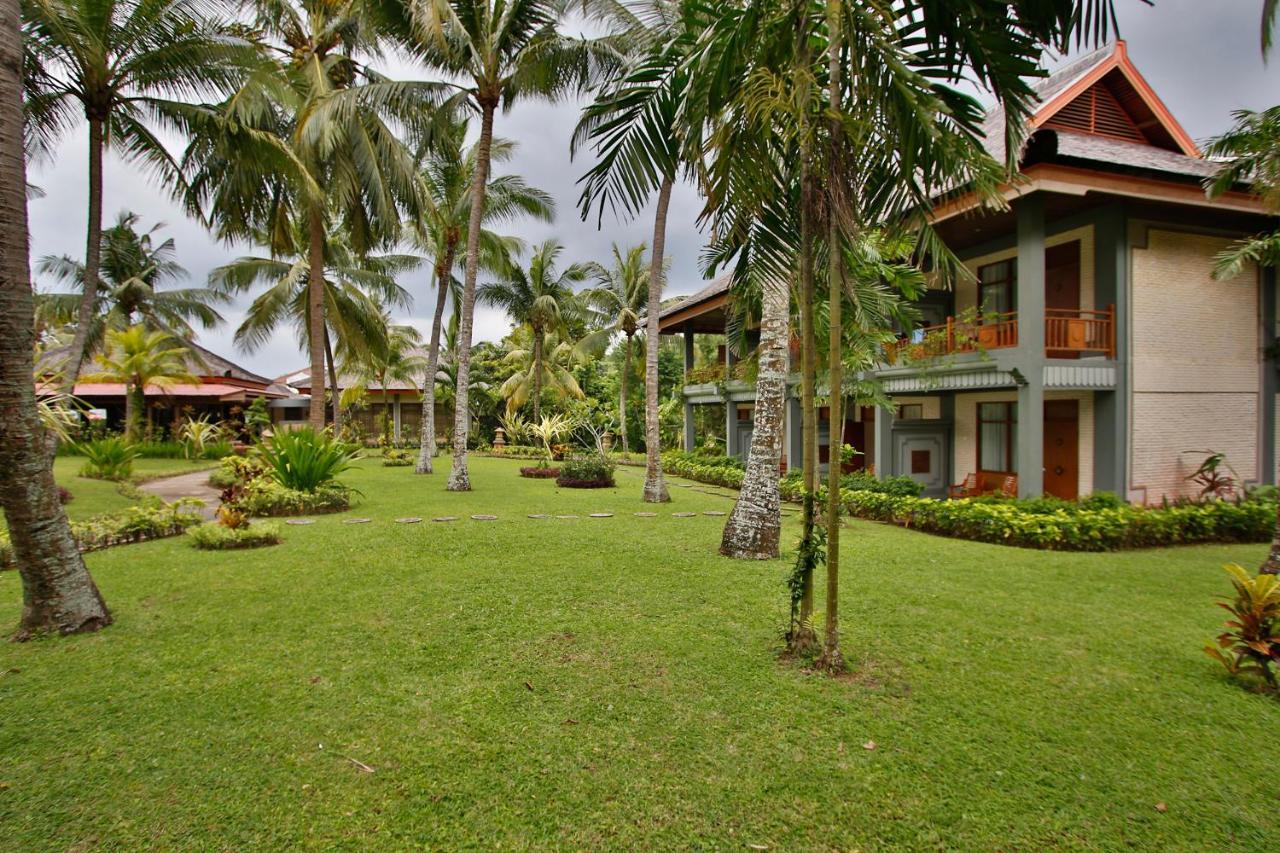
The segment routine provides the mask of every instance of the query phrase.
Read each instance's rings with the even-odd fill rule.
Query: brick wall
[[[1131,320],[1131,497],[1150,502],[1197,492],[1185,479],[1201,462],[1207,450],[1221,451],[1243,479],[1258,477],[1258,406],[1259,380],[1257,271],[1251,268],[1230,282],[1212,279],[1213,257],[1229,243],[1225,238],[1149,229],[1145,249],[1135,245],[1132,251]]]

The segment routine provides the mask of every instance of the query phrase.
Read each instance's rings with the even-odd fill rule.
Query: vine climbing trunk
[[[659,388],[659,319],[662,297],[666,223],[673,183],[673,175],[667,174],[660,187],[655,214],[646,315],[645,428],[646,458],[646,474],[643,495],[644,502],[661,503],[670,500],[661,465],[660,450],[660,425],[658,408]]]
[[[416,474],[433,474],[433,458],[437,451],[435,436],[435,379],[439,364],[439,351],[444,309],[448,293],[448,273],[452,268],[453,261],[452,246],[446,252],[444,260],[437,267],[438,292],[433,316],[423,388],[423,394],[419,457],[415,469]]]
[[[456,347],[457,368],[453,438],[453,466],[446,488],[451,491],[471,491],[471,486],[467,461],[467,445],[470,421],[469,403],[470,363],[479,258],[480,240],[492,146],[494,115],[498,99],[494,94],[485,94],[480,98],[481,116],[481,129],[477,144],[469,216],[464,283],[459,312],[458,338]]]
[[[44,633],[66,634],[96,630],[111,624],[112,618],[80,555],[54,482],[46,433],[39,417],[34,386],[34,304],[30,278],[21,95],[22,77],[21,15],[18,0],[0,0],[0,503],[7,523],[13,558],[21,578],[23,593],[22,615],[15,639],[26,639]]]
[[[793,605],[788,647],[790,652],[797,655],[808,655],[818,648],[817,636],[813,626],[814,591],[813,576],[818,550],[816,535],[817,439],[816,396],[816,336],[814,322],[815,293],[813,263],[814,250],[813,211],[815,189],[809,162],[810,153],[806,151],[802,156],[800,170],[801,195],[799,216],[800,238],[798,264],[799,292],[798,296],[801,331],[802,477],[804,488],[802,498],[802,533],[792,590]]]
[[[324,313],[324,259],[325,237],[323,215],[321,211],[313,209],[309,216],[309,229],[307,311],[310,380],[309,425],[318,432],[324,429],[326,421],[324,343],[326,328]],[[337,403],[335,389],[335,408]]]
[[[789,321],[788,283],[783,280],[766,282],[763,295],[753,432],[742,488],[724,529],[720,549],[722,555],[742,559],[771,559],[779,556],[780,520],[779,474],[784,429]]]

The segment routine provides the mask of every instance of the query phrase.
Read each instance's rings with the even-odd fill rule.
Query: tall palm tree
[[[573,286],[587,279],[588,269],[582,264],[572,264],[561,271],[556,265],[563,248],[556,240],[548,240],[539,245],[532,256],[528,269],[514,268],[506,280],[483,284],[478,293],[480,300],[504,310],[517,325],[528,325],[532,332],[531,351],[533,421],[541,418],[541,399],[543,387],[543,348],[547,334],[567,336],[569,322],[581,309]]]
[[[191,321],[197,322],[205,329],[213,329],[224,320],[213,306],[226,301],[226,296],[206,288],[174,288],[166,286],[187,276],[187,271],[176,261],[176,247],[171,237],[157,243],[153,238],[163,226],[162,222],[142,234],[135,230],[140,217],[135,213],[121,212],[114,226],[103,231],[99,289],[85,343],[85,350],[92,353],[101,346],[106,328],[123,328],[139,323],[182,339],[194,338]],[[66,326],[77,322],[86,279],[85,265],[69,256],[49,256],[39,259],[36,271],[75,289],[63,292],[37,292],[36,297],[37,323],[43,327]]]
[[[392,324],[384,314],[385,340],[377,347],[363,347],[343,355],[343,373],[355,376],[356,382],[351,388],[343,389],[343,396],[350,394],[352,398],[364,397],[370,385],[376,384],[381,388],[384,417],[384,436],[390,444],[392,439],[398,442],[399,434],[392,436],[393,425],[389,417],[390,405],[388,382],[416,384],[427,365],[427,359],[421,353],[421,337],[418,331],[410,326]]]
[[[33,155],[48,154],[82,115],[88,125],[88,218],[82,291],[67,376],[72,383],[89,351],[87,343],[94,324],[102,244],[103,154],[109,148],[130,163],[144,165],[169,185],[180,184],[179,169],[151,127],[172,125],[173,98],[216,96],[232,87],[257,53],[251,44],[234,36],[235,29],[226,7],[194,0],[23,0],[24,78],[28,147]]]
[[[471,205],[470,179],[475,170],[476,146],[464,147],[468,122],[459,121],[442,128],[418,154],[419,170],[422,186],[422,213],[410,229],[418,247],[432,256],[436,295],[424,376],[420,450],[415,473],[432,474],[436,445],[434,380],[439,362],[443,314],[449,295],[459,287],[455,274],[458,245],[465,244]],[[554,218],[554,202],[546,192],[530,187],[517,176],[503,176],[491,179],[486,190],[482,224],[489,225],[526,215],[549,223]],[[488,273],[503,274],[511,268],[511,257],[523,249],[523,242],[511,237],[501,237],[485,227],[480,236],[480,267]],[[490,151],[491,162],[505,162],[514,153],[515,143],[495,138]]]
[[[632,46],[632,57],[625,70],[609,83],[585,112],[574,135],[571,151],[590,141],[599,159],[584,177],[580,206],[584,220],[595,206],[602,215],[605,206],[636,216],[656,190],[652,246],[649,269],[646,317],[646,402],[645,406],[646,476],[643,494],[646,502],[666,502],[671,499],[662,474],[660,451],[660,423],[658,407],[659,317],[666,270],[665,249],[666,223],[672,190],[680,168],[699,161],[699,128],[677,118],[690,80],[684,61],[694,46],[701,17],[674,0],[647,0],[622,9],[628,41]]]
[[[335,341],[349,353],[386,348],[387,326],[382,312],[387,308],[408,309],[412,303],[411,295],[397,283],[396,276],[422,265],[421,257],[401,254],[357,254],[343,233],[331,232],[323,247],[323,326],[320,342],[328,370],[329,386],[333,391],[334,433],[341,432],[341,403],[338,397],[339,385],[335,357]],[[252,353],[271,340],[282,325],[293,325],[300,347],[309,353],[313,331],[310,299],[313,263],[308,234],[295,227],[291,245],[278,238],[275,242],[280,253],[270,256],[245,256],[210,271],[209,284],[216,293],[241,294],[265,284],[265,289],[255,297],[234,337],[237,346]],[[313,401],[318,396],[324,402],[323,372],[309,377]],[[264,234],[261,242],[271,242]]]
[[[189,349],[164,331],[151,331],[139,324],[120,330],[107,330],[105,352],[98,356],[99,370],[84,376],[87,381],[116,382],[124,384],[126,397],[125,438],[130,441],[138,440],[142,432],[142,413],[146,409],[145,392],[148,386],[163,390],[182,383],[198,383],[199,379],[188,368]]]
[[[23,590],[23,613],[14,639],[26,639],[45,632],[72,633],[96,630],[111,624],[111,616],[77,548],[53,478],[51,454],[46,451],[48,438],[36,401],[34,377],[34,312],[30,279],[22,111],[22,35],[18,25],[21,18],[18,0],[0,0],[0,497]]]
[[[579,343],[583,349],[598,350],[617,334],[623,335],[623,362],[619,385],[619,428],[622,452],[629,452],[626,415],[628,398],[628,387],[632,370],[632,346],[634,337],[645,321],[649,303],[649,276],[645,256],[647,248],[643,243],[632,247],[624,253],[615,242],[612,248],[613,262],[608,268],[596,262],[588,265],[589,274],[595,279],[597,285],[582,292],[581,297],[591,316],[589,322],[598,328]]]
[[[463,492],[471,489],[466,453],[469,428],[468,399],[470,360],[483,215],[488,187],[495,112],[500,105],[508,109],[516,102],[534,98],[555,100],[578,93],[617,63],[617,47],[612,40],[571,38],[558,31],[569,4],[556,0],[396,0],[384,3],[383,14],[394,20],[399,32],[427,65],[463,82],[457,85],[458,99],[481,116],[472,183],[463,286],[459,308],[459,354],[453,439],[453,467],[446,489]]]
[[[517,330],[510,338],[511,347],[503,361],[516,370],[498,389],[498,395],[506,400],[506,410],[509,416],[518,411],[532,398],[535,402],[533,424],[541,420],[540,407],[535,403],[542,390],[550,390],[562,397],[581,399],[585,396],[572,371],[578,353],[572,342],[562,339],[556,330],[537,333],[527,326]]]
[[[267,235],[273,254],[291,254],[297,228],[307,234],[309,357],[313,386],[308,420],[317,430],[324,427],[325,246],[331,229],[341,229],[357,255],[389,244],[397,237],[403,208],[416,215],[417,185],[413,156],[396,131],[401,126],[412,134],[427,133],[441,89],[436,83],[389,81],[361,60],[379,54],[383,36],[365,0],[331,0],[298,4],[295,0],[262,0],[254,5],[255,24],[275,62],[255,75],[222,105],[187,110],[182,117],[194,137],[184,156],[184,169],[189,173],[188,208],[209,218],[221,239]]]

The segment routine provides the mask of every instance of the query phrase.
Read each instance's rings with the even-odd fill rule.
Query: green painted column
[[[726,392],[725,401],[726,425],[726,456],[738,456],[741,451],[738,440],[737,431],[737,407],[735,402],[729,399]],[[726,340],[725,353],[725,380],[726,386],[732,379],[733,369],[736,361]]]
[[[1261,363],[1262,379],[1261,383],[1259,453],[1259,481],[1264,484],[1276,484],[1276,396],[1278,389],[1277,364],[1275,356],[1276,342],[1277,302],[1276,277],[1274,268],[1263,268],[1261,279]]]
[[[684,448],[686,452],[692,452],[696,446],[696,438],[693,405],[686,397],[683,408],[684,422]],[[694,333],[687,328],[683,331],[685,380],[687,385],[689,372],[693,369],[695,349]]]
[[[896,473],[893,467],[892,432],[893,412],[878,406],[875,409],[874,434],[874,461],[877,477],[882,478],[892,476]]]
[[[1018,361],[1020,373],[1018,395],[1016,459],[1018,471],[1019,496],[1040,496],[1043,492],[1043,440],[1045,337],[1045,226],[1042,194],[1034,193],[1016,203],[1017,241],[1016,273],[1017,277],[1016,308],[1018,315]]]
[[[1128,490],[1128,440],[1130,368],[1128,258],[1129,253],[1127,216],[1123,205],[1117,203],[1097,210],[1094,223],[1095,263],[1095,307],[1101,309],[1114,304],[1116,329],[1115,390],[1094,392],[1094,458],[1093,487],[1095,491],[1108,491],[1127,498]]]

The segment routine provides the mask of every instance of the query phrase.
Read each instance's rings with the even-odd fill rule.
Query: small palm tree
[[[164,389],[183,383],[197,384],[200,380],[187,368],[190,350],[165,332],[148,330],[140,324],[121,330],[109,330],[106,334],[106,351],[98,357],[100,371],[82,377],[89,381],[119,382],[125,384],[126,400],[126,441],[137,441],[141,433],[141,413],[145,408],[145,392],[148,387]]]
[[[147,3],[118,0],[22,0],[24,95],[29,157],[49,153],[82,116],[87,120],[89,137],[87,242],[77,323],[67,373],[72,383],[89,351],[87,345],[97,307],[102,241],[103,155],[107,147],[127,161],[146,166],[172,187],[180,184],[179,168],[149,124],[169,125],[179,105],[169,99],[214,96],[233,88],[245,68],[256,56],[256,48],[236,35],[232,20],[211,16],[199,0],[156,0]]]
[[[436,282],[436,296],[427,354],[428,364],[425,372],[420,451],[415,473],[432,473],[436,445],[434,380],[439,362],[444,309],[450,295],[461,288],[455,276],[458,246],[465,245],[470,219],[470,181],[475,169],[476,146],[464,147],[468,122],[460,121],[445,125],[418,153],[419,173],[422,186],[422,213],[409,230],[419,248],[434,258],[433,274]],[[501,176],[488,181],[482,223],[486,226],[525,215],[550,223],[555,205],[550,196],[514,176]],[[480,236],[480,266],[488,273],[502,275],[511,269],[511,258],[523,250],[525,244],[516,238],[500,236],[486,227]],[[514,153],[515,144],[501,139],[492,141],[491,161],[504,162]]]
[[[516,268],[507,280],[483,285],[478,293],[482,300],[505,311],[517,325],[527,325],[531,331],[530,374],[534,421],[540,419],[543,376],[544,346],[548,335],[567,336],[569,323],[580,311],[581,307],[572,286],[586,279],[588,271],[584,265],[573,264],[561,271],[556,263],[564,248],[556,241],[547,240],[536,249],[527,270]]]
[[[584,350],[598,352],[616,334],[623,335],[623,365],[619,385],[619,428],[622,452],[628,452],[629,445],[626,415],[629,384],[632,372],[632,351],[633,339],[645,321],[649,304],[649,273],[644,243],[623,251],[615,243],[612,248],[613,262],[609,268],[595,262],[587,266],[597,285],[582,292],[581,297],[589,312],[591,324],[597,327],[596,331],[587,335],[579,344]]]
[[[585,395],[572,372],[577,356],[576,349],[570,342],[562,340],[554,333],[543,333],[540,347],[530,330],[526,328],[518,331],[511,337],[512,347],[502,361],[516,370],[498,389],[498,395],[506,400],[506,409],[509,415],[515,413],[533,398],[536,404],[536,395],[547,389],[565,398],[583,399]],[[539,407],[535,406],[534,422],[542,420]]]
[[[579,93],[618,63],[618,46],[613,40],[572,38],[558,31],[568,6],[558,0],[399,0],[382,3],[384,17],[427,65],[463,82],[457,84],[457,100],[480,113],[480,126],[472,180],[463,287],[459,304],[460,320],[452,470],[447,489],[457,491],[471,490],[466,455],[470,420],[468,402],[471,345],[480,258],[481,226],[489,180],[495,114],[500,104],[508,109],[516,102],[536,98],[554,101]]]
[[[371,384],[381,387],[384,417],[389,410],[388,382],[398,382],[416,385],[427,366],[427,359],[421,354],[421,337],[418,331],[410,326],[390,324],[384,315],[385,341],[375,347],[362,347],[343,359],[343,374],[354,375],[356,383],[343,391],[343,404],[349,404],[348,395],[351,401],[363,397]],[[390,418],[384,418],[384,438],[389,446],[393,439],[398,442],[399,435],[392,435],[393,425]]]
[[[121,212],[114,226],[103,231],[99,285],[93,316],[84,344],[86,351],[93,352],[101,346],[106,328],[120,329],[139,323],[150,329],[164,332],[176,338],[191,339],[195,335],[190,323],[197,322],[205,329],[213,329],[224,319],[213,306],[227,301],[226,295],[206,288],[174,288],[166,286],[187,276],[187,271],[176,261],[176,248],[172,237],[157,243],[153,238],[164,226],[162,222],[142,234],[135,230],[140,218],[137,213]],[[43,256],[36,265],[36,271],[75,289],[63,292],[36,293],[37,324],[43,328],[73,325],[77,321],[85,287],[86,272],[84,263],[65,256]]]

